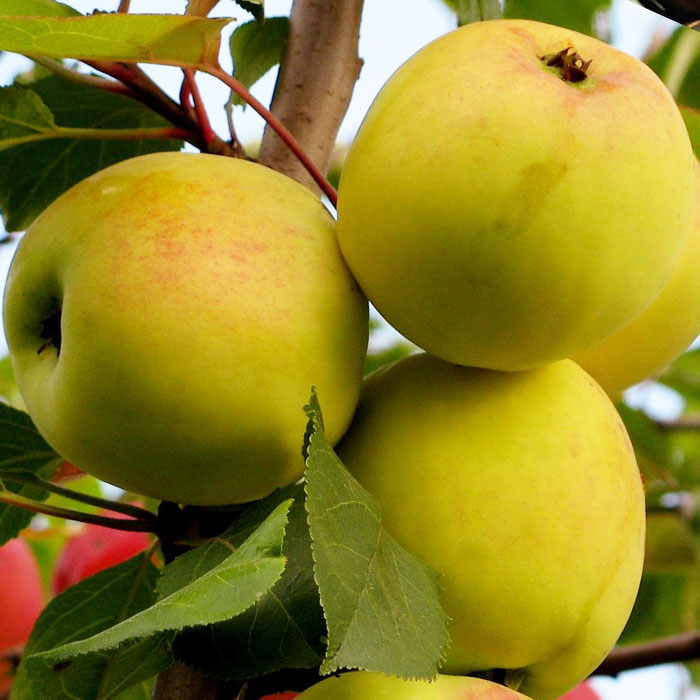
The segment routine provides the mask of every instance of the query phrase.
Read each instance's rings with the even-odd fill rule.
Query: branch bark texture
[[[358,56],[359,31],[363,0],[295,0],[290,14],[290,33],[279,75],[271,110],[287,128],[310,158],[323,173],[327,173],[339,127],[347,109],[362,63]],[[265,129],[258,161],[312,188],[316,187],[313,180],[282,140],[269,127]]]

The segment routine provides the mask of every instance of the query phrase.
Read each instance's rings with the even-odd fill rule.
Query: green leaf
[[[61,194],[79,181],[99,170],[125,159],[150,152],[180,149],[182,141],[161,139],[129,140],[101,140],[59,139],[26,144],[0,152],[0,206],[7,231],[24,230],[42,210]],[[63,127],[96,128],[111,129],[161,127],[170,125],[166,120],[134,100],[70,82],[58,76],[50,76],[32,84],[31,91],[54,116],[55,121]]]
[[[676,466],[668,434],[664,431],[645,414],[641,411],[630,407],[623,403],[618,403],[617,409],[624,423],[632,443],[639,466],[644,478],[648,497],[657,498],[662,494],[678,486],[674,472]]]
[[[366,375],[385,365],[395,362],[407,356],[416,350],[416,346],[407,341],[398,341],[389,347],[379,351],[368,352],[365,359],[364,374]]]
[[[30,17],[69,17],[80,16],[79,12],[71,7],[55,0],[0,0],[0,15],[12,15]]]
[[[700,349],[693,349],[681,355],[665,370],[658,377],[659,382],[675,390],[690,403],[700,403]]]
[[[186,631],[175,638],[174,653],[189,665],[194,666],[217,678],[240,679],[268,674],[282,668],[310,668],[319,666],[323,655],[326,630],[317,587],[314,580],[310,541],[305,509],[303,487],[296,485],[278,491],[259,503],[237,521],[230,531],[207,546],[216,557],[213,562],[226,556],[231,547],[235,547],[250,526],[262,520],[285,498],[294,498],[284,542],[283,552],[288,562],[281,579],[251,609],[231,620],[208,628]],[[189,572],[202,570],[198,549],[178,558],[170,567],[177,565]]]
[[[0,403],[0,480],[7,490],[19,495],[36,500],[45,500],[48,494],[43,490],[6,481],[15,472],[29,472],[42,477],[48,477],[53,473],[58,465],[58,456],[40,435],[27,414]],[[32,519],[33,513],[10,505],[0,504],[0,544],[4,543],[18,534]]]
[[[433,679],[437,671],[448,639],[447,618],[440,605],[438,577],[431,570],[389,536],[383,528],[379,505],[346,470],[325,437],[319,405],[315,393],[306,409],[309,417],[309,438],[306,477],[307,505],[316,578],[328,629],[328,648],[320,673],[326,674],[342,668],[361,668],[409,678]]]
[[[261,23],[265,20],[264,13],[264,0],[235,0],[238,5],[245,10],[251,13],[257,21]]]
[[[559,0],[505,0],[504,17],[509,18],[519,18],[536,20],[564,27],[595,36],[595,17],[598,12],[609,8],[612,0],[577,0],[577,2],[563,2]]]
[[[679,27],[667,41],[647,60],[648,64],[670,88],[678,102],[691,108],[700,109],[700,34],[691,29]]]
[[[680,110],[686,124],[696,157],[700,158],[700,109],[692,109],[684,106],[680,106]]]
[[[0,88],[0,151],[23,142],[23,139],[39,134],[55,133],[56,127],[52,113],[37,94],[28,89],[13,87]]]
[[[457,14],[459,26],[479,21],[498,19],[503,16],[503,11],[499,0],[454,0],[453,4]]]
[[[183,65],[204,63],[217,66],[221,31],[231,20],[227,18],[214,19],[177,15],[137,15],[115,13],[73,17],[34,18],[30,17],[0,16],[0,49],[30,56],[43,56],[55,58],[74,58],[82,60],[136,62]]]
[[[16,700],[64,700],[69,697],[85,700],[104,700],[116,698],[133,686],[147,680],[171,663],[172,659],[168,649],[169,636],[160,635],[122,647],[120,650],[85,656],[63,665],[55,667],[37,655],[78,639],[82,639],[108,629],[126,616],[136,614],[152,605],[155,598],[154,590],[159,572],[142,554],[117,566],[103,571],[66,590],[63,594],[53,599],[42,613],[27,644],[14,684],[12,697]]]
[[[620,639],[620,644],[634,644],[695,629],[698,622],[699,605],[698,590],[698,577],[694,574],[665,573],[660,574],[650,573],[643,576],[639,592],[630,618]]]
[[[135,639],[145,640],[160,637],[163,632],[177,631],[187,627],[205,626],[228,619],[248,609],[268,591],[281,576],[285,563],[281,550],[290,502],[283,502],[243,544],[219,564],[192,580],[189,575],[183,578],[181,569],[178,575],[170,575],[159,589],[158,601],[129,618],[80,641],[71,642],[34,656],[28,660],[30,674],[41,665],[46,668],[84,655],[99,656]]]
[[[155,677],[140,682],[134,686],[119,695],[115,700],[152,700],[156,678]]]
[[[17,409],[24,410],[24,403],[18,389],[11,360],[9,354],[0,360],[0,396],[9,405]]]
[[[285,49],[289,30],[289,21],[287,17],[274,17],[268,19],[262,25],[255,21],[248,22],[238,27],[232,35],[230,45],[233,61],[235,77],[248,88],[261,78],[274,66],[280,63]],[[230,103],[236,105],[245,105],[244,101],[232,93]]]
[[[646,539],[646,548],[644,564],[644,570],[648,573],[689,573],[695,570],[699,562],[699,549],[700,543],[687,518],[674,511],[666,512],[650,512],[647,516]]]

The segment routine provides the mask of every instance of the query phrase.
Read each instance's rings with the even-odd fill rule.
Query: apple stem
[[[310,159],[284,125],[276,118],[274,114],[255,98],[245,87],[241,82],[218,67],[207,64],[195,66],[200,70],[216,77],[223,82],[257,112],[278,135],[290,149],[303,165],[334,207],[337,209],[337,192],[322,173]]]
[[[183,68],[185,76],[185,81],[187,85],[189,94],[194,104],[194,110],[200,129],[201,134],[207,144],[217,138],[216,134],[213,130],[198,88],[195,78],[195,72],[190,68]]]
[[[5,490],[0,490],[0,503],[18,507],[30,512],[93,524],[120,530],[153,533],[158,529],[151,513],[151,518],[127,520],[101,516],[48,505]]]
[[[2,476],[3,481],[30,485],[72,500],[123,514],[138,519],[146,520],[147,519],[156,520],[156,516],[149,511],[136,505],[114,501],[78,492],[53,482],[42,479],[28,472],[12,472]]]

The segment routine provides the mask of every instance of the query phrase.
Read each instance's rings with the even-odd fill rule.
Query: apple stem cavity
[[[554,54],[549,54],[539,58],[549,67],[555,68],[563,81],[571,83],[578,83],[584,81],[588,76],[587,71],[593,60],[586,61],[582,57],[570,46]]]
[[[37,351],[37,354],[41,354],[45,350],[50,347],[55,347],[57,352],[57,356],[60,355],[61,343],[61,325],[62,307],[54,299],[55,308],[43,319],[41,331],[39,336],[44,342]]]

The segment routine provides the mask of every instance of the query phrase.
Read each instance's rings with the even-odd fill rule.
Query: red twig
[[[222,81],[238,95],[260,115],[287,145],[304,166],[334,207],[337,209],[337,192],[328,181],[324,175],[308,157],[291,134],[282,123],[235,78],[219,68],[204,63],[199,69],[212,75]]]
[[[187,73],[183,71],[183,80],[180,91],[180,103],[183,108],[191,112],[194,112],[194,105],[192,101],[191,89],[190,88],[190,83],[188,79]]]
[[[184,68],[185,78],[192,100],[194,104],[194,109],[202,136],[207,144],[217,137],[211,126],[210,122],[195,79],[194,71],[190,68]]]

